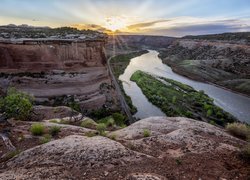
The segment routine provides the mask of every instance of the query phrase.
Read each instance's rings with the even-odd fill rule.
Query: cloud
[[[210,22],[201,23],[197,24],[191,24],[179,26],[171,27],[167,27],[159,29],[148,29],[147,33],[149,34],[160,35],[174,36],[179,37],[187,35],[195,35],[210,34],[214,34],[228,32],[237,32],[250,31],[250,24],[247,24],[243,21],[235,19],[231,19],[233,20],[225,20]]]
[[[171,20],[156,20],[158,21],[154,21],[142,23],[134,24],[127,27],[128,29],[133,30],[139,30],[144,28],[148,28],[155,25],[156,24],[169,21]]]
[[[123,29],[115,32],[118,34],[134,34],[157,35],[161,35],[179,37],[191,35],[214,34],[228,32],[237,32],[250,31],[250,18],[240,19],[220,19],[222,20],[214,19],[195,18],[191,17],[176,17],[176,18],[146,22],[139,23],[130,25]],[[99,25],[93,24],[78,24],[71,26],[80,29],[88,29],[100,31],[108,33],[111,33],[111,31],[104,27]]]

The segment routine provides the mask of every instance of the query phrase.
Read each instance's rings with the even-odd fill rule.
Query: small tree
[[[32,104],[33,98],[27,94],[22,92],[20,92],[13,88],[9,88],[11,89],[8,89],[7,96],[1,99],[0,100],[0,107],[1,111],[6,113],[9,119],[10,118],[12,117],[16,119],[25,120],[30,114],[33,106]]]

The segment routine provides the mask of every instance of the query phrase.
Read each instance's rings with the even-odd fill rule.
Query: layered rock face
[[[174,42],[171,46],[162,51],[160,55],[164,62],[172,67],[174,71],[181,74],[198,80],[212,82],[217,84],[228,88],[245,94],[250,95],[250,48],[249,44],[231,41],[218,41],[190,39],[179,39]]]
[[[53,40],[48,41],[44,40],[43,41],[35,40],[30,40],[28,41],[24,41],[20,44],[6,43],[7,44],[1,43],[0,46],[0,71],[25,72],[27,71],[32,72],[37,72],[53,70],[78,70],[85,67],[102,67],[106,63],[105,56],[103,48],[106,42],[100,40],[92,41],[84,41],[80,42],[57,40],[59,41]]]
[[[31,39],[27,40],[18,40],[15,42],[11,42],[0,43],[0,70],[1,74],[0,81],[0,89],[6,91],[8,87],[14,87],[19,90],[26,92],[34,96],[36,100],[39,104],[52,105],[67,105],[67,100],[72,99],[76,100],[82,108],[89,110],[102,108],[104,106],[112,107],[116,106],[116,101],[115,92],[111,85],[111,79],[108,72],[106,64],[106,59],[104,49],[105,43],[105,39],[87,40],[83,41],[79,40],[62,40]]]
[[[106,137],[86,137],[85,134],[86,128],[78,127],[74,129],[68,125],[62,125],[61,139],[55,140],[43,145],[37,146],[23,152],[2,165],[0,169],[0,179],[49,179],[129,179],[157,179],[161,180],[170,179],[247,179],[249,176],[249,164],[243,160],[238,156],[239,150],[246,142],[232,137],[223,130],[212,125],[186,118],[151,117],[146,119],[141,120],[123,129],[108,133]],[[145,128],[149,132],[148,137],[144,135]],[[14,128],[23,129],[25,125],[21,125]],[[64,137],[67,129],[69,136]],[[107,137],[116,137],[111,139]],[[28,132],[29,125],[26,129]],[[46,127],[49,124],[45,123]]]

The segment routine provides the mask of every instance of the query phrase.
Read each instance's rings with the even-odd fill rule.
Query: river
[[[213,99],[215,104],[233,115],[241,121],[250,124],[250,98],[215,86],[210,84],[200,82],[192,80],[177,74],[167,65],[162,63],[162,60],[158,56],[159,52],[150,50],[149,53],[140,56],[135,58],[131,59],[130,63],[127,67],[123,75],[118,78],[123,82],[123,87],[126,93],[126,94],[130,96],[135,107],[137,107],[138,111],[134,116],[137,118],[141,119],[153,116],[166,116],[160,109],[149,102],[135,82],[130,81],[130,78],[135,71],[140,70],[159,76],[160,76],[175,80],[188,85],[192,87],[197,90],[202,90]]]

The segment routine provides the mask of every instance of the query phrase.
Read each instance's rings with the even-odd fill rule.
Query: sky
[[[70,26],[82,29],[90,29],[102,31],[109,33],[130,34],[161,35],[178,37],[188,35],[211,34],[227,32],[239,32],[250,31],[250,0],[0,0],[0,25],[15,24],[27,24],[35,26],[48,26],[53,27]]]

